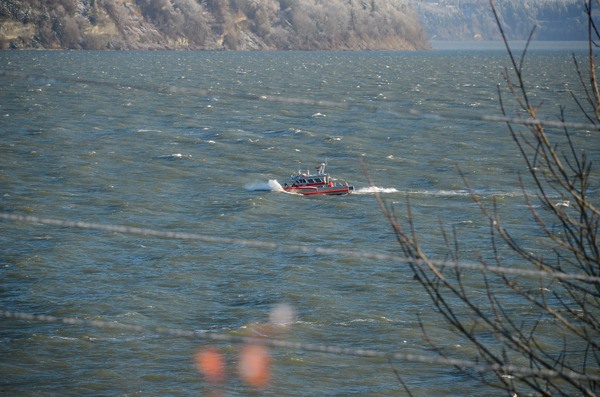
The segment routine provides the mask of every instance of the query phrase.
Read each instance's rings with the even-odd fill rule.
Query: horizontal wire
[[[273,242],[248,239],[233,238],[202,234],[185,232],[162,231],[154,229],[127,226],[44,218],[33,216],[27,216],[14,214],[0,213],[0,219],[15,222],[52,226],[65,227],[112,232],[170,239],[199,241],[212,244],[234,245],[267,250],[276,250],[287,252],[305,253],[329,256],[338,256],[386,261],[401,264],[414,264],[422,267],[433,266],[440,268],[454,268],[475,270],[510,275],[528,276],[559,279],[564,280],[576,280],[594,282],[600,282],[600,277],[581,274],[574,274],[537,270],[530,270],[484,265],[479,263],[426,261],[394,255],[361,251],[334,249],[330,248],[284,244]]]
[[[527,126],[539,126],[561,128],[569,128],[587,130],[600,130],[600,125],[591,124],[589,123],[569,122],[544,120],[530,118],[526,119],[518,117],[500,116],[487,115],[479,116],[474,116],[455,114],[445,114],[421,113],[416,109],[410,109],[408,112],[422,118],[426,118],[444,120],[459,119],[464,120],[493,122],[517,124],[521,124]]]
[[[342,347],[338,346],[286,341],[269,337],[251,337],[209,332],[201,332],[162,327],[151,327],[96,320],[87,320],[71,317],[62,317],[0,310],[0,317],[18,320],[52,323],[59,323],[76,326],[87,326],[102,329],[110,329],[133,333],[151,333],[165,336],[243,344],[241,343],[261,344],[271,347],[293,349],[308,352],[317,352],[330,354],[403,361],[418,363],[457,367],[474,370],[480,373],[493,372],[520,377],[528,377],[532,376],[546,379],[555,378],[567,378],[575,380],[600,381],[600,376],[582,374],[568,370],[535,369],[513,365],[483,364],[467,360],[394,352],[388,352],[371,349]]]
[[[520,124],[527,126],[540,126],[560,128],[568,128],[586,130],[600,130],[600,124],[545,120],[528,118],[486,115],[481,116],[473,115],[466,115],[459,112],[445,114],[441,113],[427,113],[414,108],[403,109],[391,108],[389,106],[332,101],[269,95],[262,95],[238,92],[234,93],[223,90],[217,90],[213,88],[195,88],[176,86],[167,86],[131,84],[76,78],[61,77],[55,78],[19,72],[0,71],[0,76],[18,78],[44,84],[53,84],[60,82],[110,87],[116,89],[124,88],[152,92],[192,95],[202,97],[217,95],[239,99],[252,100],[299,105],[306,105],[335,108],[376,112],[383,111],[400,116],[411,116],[421,118],[440,120],[460,120]]]

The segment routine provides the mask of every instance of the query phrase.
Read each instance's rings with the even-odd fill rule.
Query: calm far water
[[[457,169],[461,169],[487,205],[495,201],[508,227],[521,241],[534,247],[542,233],[531,223],[517,176],[526,170],[504,124],[480,121],[482,115],[500,115],[497,88],[508,60],[503,51],[443,49],[426,52],[294,52],[254,53],[214,52],[0,52],[0,212],[139,227],[304,246],[399,254],[397,244],[374,199],[375,190],[403,214],[408,193],[421,242],[431,257],[443,259],[445,250],[439,227],[455,228],[466,262],[490,253],[487,223],[471,200]],[[404,265],[382,261],[157,238],[1,221],[0,226],[0,303],[2,310],[237,335],[246,332],[250,324],[266,322],[273,307],[284,302],[295,308],[296,320],[284,338],[291,341],[429,355],[418,324],[419,315],[436,341],[461,353],[443,320],[433,312],[430,301]],[[84,395],[129,396],[187,396],[214,393],[193,367],[193,353],[207,343],[175,337],[1,318],[0,323],[0,394],[20,396]],[[238,344],[218,344],[228,359],[229,377],[221,392],[227,396],[396,396],[405,393],[387,361],[288,349],[271,349],[273,372],[269,387],[255,393],[234,375]],[[580,93],[570,53],[572,49],[531,51],[525,64],[527,82],[536,101],[543,102],[542,116],[557,121],[560,106],[578,116],[568,90]],[[483,394],[481,386],[450,368],[406,362],[393,363],[415,396]],[[333,176],[353,182],[357,194],[337,197],[305,197],[277,192],[277,184],[298,169],[311,169],[326,160]],[[575,138],[599,161],[600,141],[588,131],[576,131]],[[358,159],[366,164],[376,187],[371,187]],[[515,310],[528,314],[532,308],[515,301]],[[411,115],[412,111],[449,116],[441,118]]]

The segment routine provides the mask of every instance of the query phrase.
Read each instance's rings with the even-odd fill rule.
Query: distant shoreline
[[[351,50],[347,49],[339,50],[322,50],[318,49],[312,50],[233,50],[211,49],[133,49],[118,50],[104,49],[98,51],[136,52],[155,51],[164,51],[168,52],[173,51],[199,51],[253,52],[347,52],[401,52],[408,51],[412,52],[443,51],[505,51],[505,45],[501,40],[491,41],[477,41],[473,40],[465,41],[454,41],[432,40],[428,42],[432,47],[428,49],[408,50]],[[532,41],[529,45],[529,51],[549,51],[576,52],[587,51],[589,47],[588,41]],[[12,51],[87,51],[79,49],[77,50],[58,48],[40,48],[29,47],[25,48],[12,49]],[[516,51],[522,51],[525,47],[526,41],[517,40],[509,42],[512,49]],[[6,51],[11,51],[11,49],[3,49]]]
[[[431,40],[430,43],[433,50],[480,50],[484,51],[505,50],[505,45],[501,40],[493,41],[445,41]],[[587,50],[589,45],[587,41],[532,41],[529,46],[529,50],[546,50],[567,51],[571,52],[576,51],[583,51]],[[512,49],[522,51],[525,47],[526,41],[509,41]]]

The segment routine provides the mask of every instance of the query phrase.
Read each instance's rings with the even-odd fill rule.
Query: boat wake
[[[498,198],[521,197],[522,193],[518,191],[503,191],[482,189],[478,190],[477,189],[472,192],[466,189],[458,189],[456,190],[413,190],[405,192],[407,194],[417,196],[426,196],[446,198],[461,197],[469,197],[474,194],[482,198]]]
[[[284,190],[277,180],[268,180],[267,182],[257,181],[250,183],[245,186],[245,189],[251,191],[274,191],[279,192]]]
[[[352,194],[363,194],[363,195],[379,193],[380,194],[398,194],[414,196],[447,198],[462,197],[470,197],[472,193],[468,189],[432,190],[399,190],[395,188],[388,188],[382,187],[370,186],[356,189]],[[518,191],[503,191],[482,189],[484,190],[474,190],[473,193],[482,198],[501,198],[520,197],[524,194]]]
[[[355,190],[354,190],[353,194],[365,194],[384,193],[396,193],[400,192],[397,189],[393,188],[387,188],[371,186],[369,187],[360,188]]]

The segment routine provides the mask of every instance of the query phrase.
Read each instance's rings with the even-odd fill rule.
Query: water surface
[[[532,223],[517,176],[527,171],[504,124],[480,121],[482,115],[499,115],[497,86],[509,61],[502,51],[447,50],[424,52],[288,52],[258,53],[214,52],[94,52],[30,51],[0,52],[0,180],[0,211],[50,218],[76,220],[335,249],[399,254],[399,248],[374,199],[375,190],[403,213],[408,194],[421,242],[432,258],[444,259],[445,250],[440,227],[455,228],[466,262],[490,254],[488,227],[459,175],[459,168],[487,205],[495,201],[513,235],[535,248],[542,234]],[[426,323],[431,334],[441,345],[454,346],[453,337],[406,266],[382,261],[157,238],[106,232],[1,222],[0,299],[3,310],[242,335],[250,324],[267,321],[270,310],[283,301],[295,307],[297,320],[285,338],[293,341],[429,355],[416,316]],[[193,352],[206,343],[178,338],[91,328],[0,319],[1,386],[5,395],[207,395],[210,390],[191,364]],[[261,394],[276,396],[402,395],[402,389],[387,361],[275,348],[273,381]],[[534,100],[543,104],[541,115],[557,121],[560,106],[577,115],[569,90],[581,94],[569,51],[531,51],[526,62],[526,79]],[[415,395],[482,395],[479,385],[448,368],[405,362],[394,363]],[[299,169],[311,169],[326,160],[333,176],[353,181],[357,194],[338,197],[305,197],[278,192],[274,185]],[[600,141],[588,131],[577,131],[574,136],[597,160]],[[232,373],[224,391],[229,396],[253,394]],[[223,344],[231,368],[235,367],[237,344]],[[515,300],[515,310],[529,314],[533,308]],[[376,187],[371,187],[358,159],[366,165]]]

